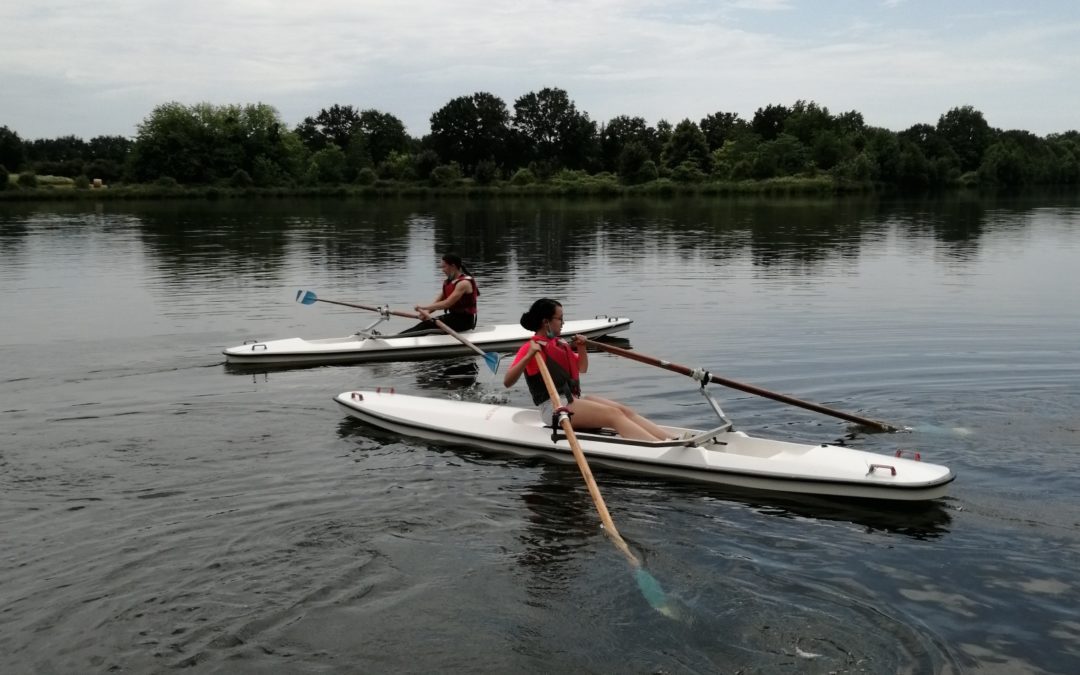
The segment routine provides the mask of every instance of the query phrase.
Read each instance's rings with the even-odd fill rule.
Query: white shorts
[[[553,421],[552,417],[554,410],[553,401],[549,398],[538,405],[538,409],[542,423],[546,425],[551,425]]]
[[[537,406],[542,422],[546,425],[551,425],[553,421],[552,416],[554,412],[554,408],[552,400],[549,398]]]

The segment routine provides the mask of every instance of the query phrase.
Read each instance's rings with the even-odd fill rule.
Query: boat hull
[[[291,338],[261,342],[254,341],[222,350],[229,364],[266,364],[277,365],[425,359],[466,355],[475,353],[450,335],[441,333],[412,336],[389,335],[370,337],[352,336],[314,340]],[[533,334],[519,325],[503,324],[479,328],[459,333],[482,350],[490,351],[506,351],[516,349]],[[628,329],[633,320],[617,317],[598,317],[594,319],[568,321],[563,330],[566,335],[581,334],[590,338],[600,337]]]
[[[696,442],[636,443],[610,435],[578,433],[577,438],[591,465],[671,478],[708,482],[755,490],[886,500],[919,501],[943,497],[955,476],[947,467],[907,458],[892,457],[831,444],[811,445],[753,437],[738,431],[705,432],[667,426],[674,436],[707,434],[710,438]],[[412,396],[384,391],[353,391],[340,394],[334,398],[349,414],[369,424],[401,434],[439,442],[448,442],[525,456],[542,456],[562,462],[574,462],[571,448],[565,437],[552,438],[552,429],[541,421],[535,409]]]

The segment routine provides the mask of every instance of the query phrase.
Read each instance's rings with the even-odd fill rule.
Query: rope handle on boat
[[[904,452],[910,452],[913,456],[914,461],[921,461],[921,453],[914,451],[906,451],[902,449],[898,449],[895,453],[895,457],[901,458]]]
[[[886,469],[890,470],[892,476],[895,476],[897,473],[895,467],[890,465],[880,464],[871,464],[867,473],[868,476],[873,473],[875,469]]]

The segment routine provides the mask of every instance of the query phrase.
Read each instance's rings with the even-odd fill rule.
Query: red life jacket
[[[562,399],[564,405],[581,397],[580,380],[577,355],[564,339],[545,339],[533,335],[532,340],[543,344],[541,350],[556,389]],[[545,384],[537,366],[533,362],[526,366],[525,377],[535,405],[539,405],[550,398]]]
[[[473,290],[462,295],[457,302],[446,310],[448,313],[460,313],[473,315],[477,315],[477,298],[479,295],[478,287],[474,278],[461,272],[456,278],[444,280],[442,291],[442,298],[449,298],[453,293],[457,283],[463,280],[469,280]]]

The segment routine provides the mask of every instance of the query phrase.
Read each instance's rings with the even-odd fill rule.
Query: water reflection
[[[629,264],[646,259],[658,244],[682,256],[703,255],[720,262],[747,255],[754,267],[772,268],[799,275],[811,275],[824,260],[856,259],[866,245],[891,235],[903,239],[933,237],[953,263],[973,260],[987,231],[1020,226],[1048,201],[1037,197],[997,199],[964,194],[903,200],[852,197],[841,199],[682,198],[677,200],[641,199],[375,200],[242,200],[213,201],[187,200],[99,205],[91,219],[127,222],[168,284],[185,288],[201,285],[198,280],[281,282],[298,261],[348,283],[350,278],[397,280],[416,252],[429,252],[433,263],[441,251],[456,249],[478,271],[486,288],[496,289],[517,279],[541,279],[548,285],[568,284],[590,256],[609,254]],[[81,205],[0,205],[0,258],[18,255],[30,224],[42,214],[53,216]],[[88,216],[84,206],[77,218]]]
[[[665,482],[662,490],[648,488],[650,498],[660,501],[689,500],[697,502],[719,501],[740,503],[756,513],[785,520],[810,519],[854,524],[868,533],[879,532],[900,535],[917,540],[933,540],[949,534],[953,509],[949,498],[928,501],[908,502],[875,500],[749,490],[735,487],[683,482]],[[627,488],[642,487],[628,482]]]
[[[572,580],[582,575],[580,567],[583,558],[578,553],[597,532],[598,518],[595,508],[584,488],[576,466],[560,466],[541,460],[531,460],[539,462],[537,467],[538,477],[522,489],[521,498],[526,508],[525,525],[518,537],[524,549],[515,559],[522,565],[526,586],[533,602],[540,605],[549,603],[554,591],[566,591],[572,584]]]

